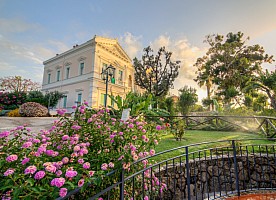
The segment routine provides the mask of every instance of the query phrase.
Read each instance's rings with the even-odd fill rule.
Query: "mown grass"
[[[193,146],[189,147],[189,152],[197,151],[200,149],[206,149],[218,147],[224,147],[226,146],[231,147],[231,142],[215,142],[222,140],[242,140],[238,143],[241,145],[246,145],[253,144],[251,145],[270,144],[275,144],[275,141],[270,141],[263,135],[255,133],[237,132],[210,131],[192,130],[187,130],[182,140],[177,142],[172,134],[163,135],[161,140],[155,149],[157,153],[161,152],[175,148],[205,142],[213,142],[209,144],[202,144],[197,146]],[[182,159],[185,152],[185,148],[181,148],[174,151],[159,155],[153,159],[156,161],[160,161],[168,159],[173,157],[182,155]],[[249,140],[251,139],[259,139],[257,140]],[[208,156],[210,154],[209,150]],[[190,156],[195,156],[191,154]]]

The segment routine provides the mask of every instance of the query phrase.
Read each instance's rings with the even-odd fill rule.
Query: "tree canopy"
[[[270,63],[273,61],[273,57],[265,53],[264,48],[257,44],[255,45],[245,45],[249,38],[244,38],[244,34],[240,32],[236,33],[229,32],[225,37],[219,34],[213,35],[208,35],[205,42],[210,46],[205,56],[198,58],[194,66],[197,67],[197,76],[195,80],[200,86],[207,85],[208,98],[210,98],[210,90],[213,85],[216,89],[216,94],[222,96],[225,103],[230,103],[232,99],[239,101],[238,97],[242,94],[242,90],[246,85],[247,82],[262,71],[261,65],[264,63]]]
[[[198,100],[198,95],[196,93],[196,89],[191,87],[185,86],[184,87],[178,90],[180,94],[179,95],[179,99],[178,103],[179,111],[180,111],[182,115],[184,115],[188,114],[188,113],[196,103]]]
[[[172,89],[174,80],[176,79],[179,73],[178,71],[180,66],[180,61],[174,61],[176,62],[171,61],[172,52],[165,51],[165,47],[161,47],[157,53],[157,55],[153,55],[153,51],[149,45],[147,48],[144,48],[144,54],[141,61],[134,57],[135,79],[135,83],[143,89],[144,89],[149,93],[153,94],[154,97],[158,97],[166,95],[171,87]]]
[[[10,76],[8,77],[0,78],[0,85],[1,89],[5,91],[18,93],[21,92],[25,92],[25,93],[30,91],[37,90],[40,88],[40,84],[32,81],[29,79],[24,79],[23,77],[19,76]]]

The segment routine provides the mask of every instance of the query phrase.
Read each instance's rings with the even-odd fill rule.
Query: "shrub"
[[[151,164],[146,160],[138,166],[130,164],[136,160],[154,154],[153,148],[158,142],[158,136],[166,127],[162,125],[149,124],[139,119],[130,119],[126,122],[110,117],[108,110],[102,110],[96,111],[88,108],[84,105],[80,105],[76,110],[73,118],[62,117],[54,123],[51,129],[47,131],[45,130],[36,136],[23,126],[20,126],[14,129],[0,133],[0,145],[1,149],[0,160],[0,198],[10,197],[13,199],[52,199],[65,196],[67,192],[80,187],[82,193],[74,199],[86,199],[118,180],[118,173],[123,167],[125,170],[125,174],[132,173],[137,167],[146,168]],[[153,182],[152,187],[156,187],[156,191],[162,192],[165,186],[154,184],[159,179],[147,172],[146,182]],[[132,194],[127,194],[128,188],[133,186],[125,184],[126,199],[130,199]],[[105,175],[114,170],[116,176],[111,179],[106,176]],[[142,186],[135,186],[137,195],[141,194]],[[117,191],[111,194],[110,199],[118,199]],[[66,110],[58,110],[58,115],[64,115]],[[89,189],[85,190],[86,187],[90,187]]]
[[[177,142],[178,140],[181,141],[185,133],[186,125],[185,121],[183,120],[185,119],[175,119],[174,121],[173,119],[172,126],[172,133],[174,136]]]
[[[27,102],[20,106],[19,111],[20,115],[30,117],[42,117],[47,116],[48,112],[48,109],[40,104],[35,102]]]
[[[8,109],[12,110],[19,107],[19,105],[21,105],[26,102],[26,93],[22,92],[0,92],[0,104],[2,104],[4,105],[4,109],[8,110]]]
[[[19,113],[19,109],[17,109],[19,108],[15,109],[11,111],[8,113],[8,117],[20,117],[21,115]]]

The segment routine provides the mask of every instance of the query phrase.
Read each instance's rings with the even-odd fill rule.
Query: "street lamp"
[[[106,86],[106,88],[104,100],[104,105],[106,109],[107,106],[107,99],[108,91],[108,87],[109,75],[111,79],[112,78],[114,77],[115,69],[112,65],[109,65],[107,68],[103,69],[102,70],[101,77],[103,81],[104,79]]]
[[[48,90],[46,90],[46,94],[49,94],[48,102],[48,114],[50,114],[50,109],[49,108],[50,108],[51,94]]]

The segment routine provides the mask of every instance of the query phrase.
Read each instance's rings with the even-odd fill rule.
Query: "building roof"
[[[132,61],[124,50],[118,42],[118,39],[114,39],[98,36],[95,35],[94,38],[91,39],[84,43],[79,45],[77,44],[73,46],[74,47],[60,54],[56,54],[56,56],[49,59],[43,62],[44,65],[55,60],[67,55],[87,46],[92,45],[97,45],[102,48],[109,52],[126,61],[131,63]]]

